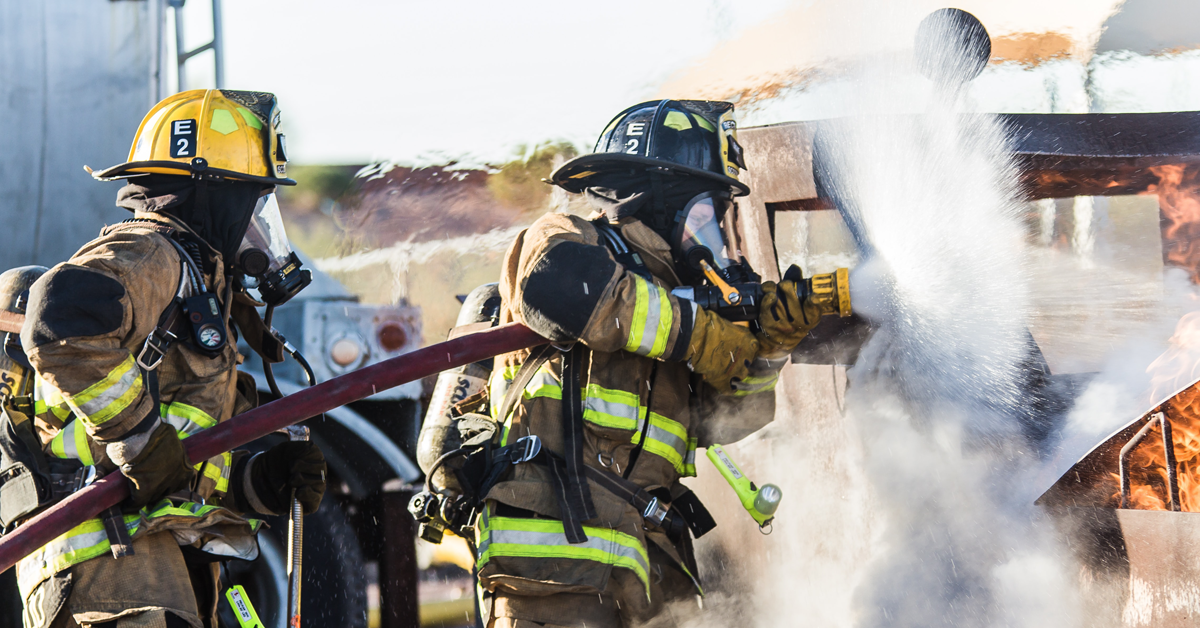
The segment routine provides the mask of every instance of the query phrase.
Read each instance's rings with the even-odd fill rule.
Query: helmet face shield
[[[733,264],[721,226],[721,222],[733,202],[727,197],[719,193],[707,192],[693,198],[684,208],[682,218],[676,228],[672,244],[682,259],[692,268],[698,270],[701,258],[708,261],[720,270],[728,269]]]
[[[257,280],[257,286],[267,304],[279,305],[291,298],[311,282],[311,272],[301,268],[301,262],[291,247],[287,237],[275,193],[271,191],[259,198],[253,212],[252,217],[237,254],[238,264],[247,276]]]

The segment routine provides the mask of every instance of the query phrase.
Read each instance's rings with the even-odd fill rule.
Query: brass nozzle
[[[847,317],[852,313],[848,277],[848,269],[841,268],[832,273],[813,275],[810,280],[811,299],[821,310],[823,315],[831,315],[836,314],[842,317]]]

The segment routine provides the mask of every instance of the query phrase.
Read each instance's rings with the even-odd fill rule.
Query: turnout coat
[[[507,252],[500,283],[501,323],[520,322],[565,348],[577,342],[586,349],[579,375],[582,403],[584,464],[625,478],[671,501],[688,492],[679,479],[694,476],[696,447],[738,440],[773,420],[776,371],[755,369],[740,391],[720,396],[686,364],[697,306],[670,293],[679,284],[668,244],[638,219],[624,218],[610,225],[645,266],[641,274],[623,266],[605,244],[595,224],[578,216],[551,214],[542,217],[516,239]],[[482,591],[531,596],[608,593],[616,597],[624,615],[653,615],[672,596],[701,590],[687,532],[675,539],[646,519],[630,503],[589,480],[596,518],[583,522],[587,542],[568,544],[548,468],[535,464],[520,464],[488,493],[486,507],[477,524],[477,563]],[[511,384],[532,351],[524,350],[497,357],[490,383],[490,406],[504,445],[533,433],[554,453],[563,456],[563,353],[555,352],[526,385],[509,416],[498,416]]]

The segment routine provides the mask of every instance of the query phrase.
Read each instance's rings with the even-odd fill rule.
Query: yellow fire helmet
[[[144,118],[134,139],[127,162],[91,174],[94,178],[105,181],[152,173],[191,176],[199,178],[232,179],[275,185],[295,185],[295,181],[286,177],[285,136],[279,132],[280,114],[276,98],[272,93],[261,92],[211,89],[180,92],[161,101]]]

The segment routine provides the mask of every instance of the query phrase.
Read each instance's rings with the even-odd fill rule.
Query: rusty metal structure
[[[1181,510],[1171,431],[1173,411],[1170,398],[1106,440],[1072,468],[1037,502],[1051,513],[1082,566],[1081,589],[1096,625],[1198,625],[1200,604],[1186,601],[1200,571],[1194,549],[1200,541],[1200,520]],[[998,117],[1008,130],[1024,196],[1029,201],[1087,196],[1159,195],[1163,264],[1184,265],[1183,259],[1172,252],[1187,249],[1193,232],[1171,219],[1162,184],[1165,173],[1173,171],[1183,182],[1171,192],[1193,199],[1200,188],[1187,185],[1200,171],[1200,111],[1144,114],[1003,114]],[[738,134],[746,149],[753,193],[739,203],[739,233],[747,259],[768,279],[778,279],[777,223],[786,212],[839,211],[835,202],[823,194],[819,176],[819,135],[837,119],[744,128]],[[827,318],[798,348],[781,381],[804,387],[827,389],[840,400],[839,369],[835,366],[832,388],[827,375],[798,365],[851,365],[872,330],[864,320]],[[1032,435],[1051,434],[1090,377],[1086,374],[1053,374],[1034,343],[1028,383]],[[1162,448],[1170,474],[1164,490],[1170,511],[1128,510],[1130,454],[1138,446]],[[769,457],[767,443],[751,443],[746,449]],[[742,538],[753,551],[766,551],[760,539]],[[713,490],[702,478],[701,495]],[[779,414],[776,421],[801,421]],[[1119,490],[1112,479],[1120,476]]]

